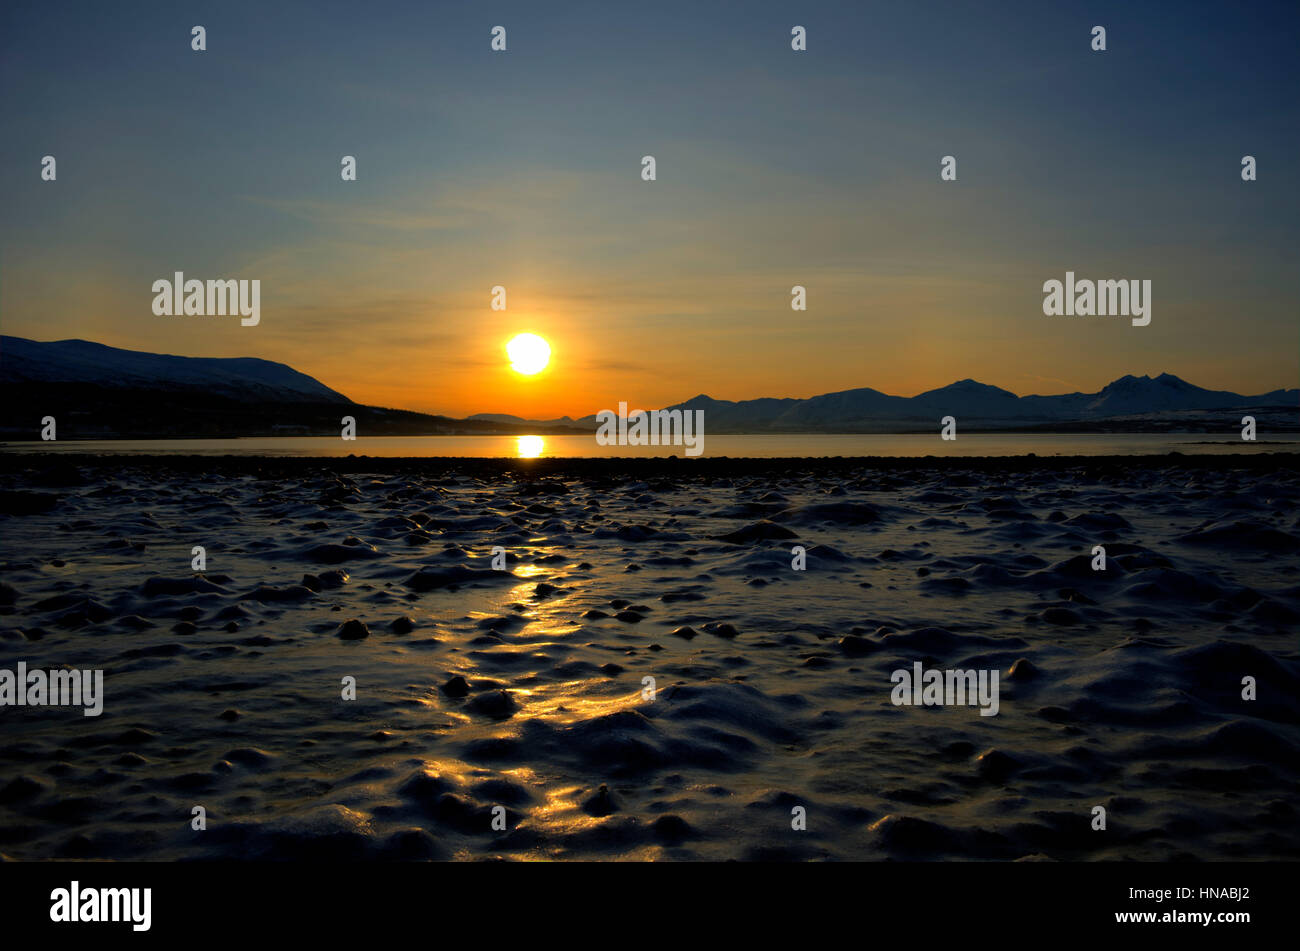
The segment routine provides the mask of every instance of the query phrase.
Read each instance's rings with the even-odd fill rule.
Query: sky
[[[83,338],[125,348],[197,356],[253,356],[286,363],[360,402],[458,416],[490,411],[541,419],[618,407],[661,407],[704,393],[716,398],[800,397],[864,386],[905,397],[969,377],[1022,394],[1094,391],[1121,375],[1173,373],[1201,386],[1253,394],[1300,384],[1300,185],[1300,81],[1294,55],[1300,4],[1089,2],[976,4],[911,2],[399,3],[6,3],[0,20],[0,332],[41,340]],[[1043,284],[1070,270],[1080,278],[1151,280],[1152,322],[1044,316]],[[179,270],[188,278],[261,280],[261,322],[154,315],[152,283]],[[554,351],[546,372],[527,378],[510,370],[503,347],[519,331],[543,335]],[[1256,156],[1259,180],[1241,181],[1241,156]],[[357,157],[357,181],[340,180],[341,156]],[[807,311],[791,311],[793,285],[807,287]],[[957,181],[939,180],[944,155],[956,157]],[[792,26],[807,28],[807,51],[790,49]],[[41,181],[42,156],[56,156],[57,180]],[[191,50],[193,25],[206,27],[207,51]],[[507,51],[490,50],[493,26],[505,26]],[[657,180],[641,180],[643,155],[655,156]],[[1106,27],[1107,50],[1091,50],[1093,26]],[[493,286],[506,287],[506,311],[491,310]]]

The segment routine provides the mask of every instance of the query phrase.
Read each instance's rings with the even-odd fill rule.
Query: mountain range
[[[183,392],[196,388],[214,396],[254,401],[352,403],[347,397],[289,366],[257,358],[202,358],[166,355],[120,349],[84,340],[41,342],[10,336],[0,336],[0,383],[50,383],[94,385],[122,389],[159,389]]]
[[[35,431],[45,414],[59,419],[60,437],[337,435],[342,414],[354,416],[361,434],[480,434],[592,432],[598,424],[596,415],[540,420],[486,413],[460,419],[363,405],[290,366],[256,358],[196,358],[125,350],[83,340],[43,342],[0,335],[0,430],[16,438]],[[666,409],[703,410],[709,433],[896,432],[935,430],[943,416],[954,415],[963,431],[1028,429],[1136,431],[1230,429],[1240,418],[1225,423],[1224,414],[1252,413],[1271,431],[1300,431],[1300,389],[1281,389],[1253,396],[1201,388],[1167,372],[1156,376],[1123,376],[1094,393],[1019,396],[1004,389],[967,379],[911,397],[889,395],[867,387],[804,398],[762,398],[738,401],[717,400],[702,394]]]
[[[342,416],[354,417],[358,433],[372,435],[513,434],[519,427],[489,420],[465,420],[356,403],[343,394],[286,365],[257,358],[197,358],[126,350],[84,340],[40,342],[12,336],[0,336],[0,434],[13,439],[36,439],[44,416],[56,418],[58,438],[156,438],[312,435],[340,435]]]
[[[1253,408],[1291,417],[1294,428],[1300,405],[1300,389],[1278,390],[1252,396],[1201,388],[1167,372],[1154,377],[1126,375],[1094,393],[1019,396],[1006,390],[967,379],[911,397],[891,396],[870,388],[859,388],[800,399],[759,399],[731,402],[700,395],[670,408],[703,411],[711,432],[862,432],[936,428],[942,416],[954,415],[963,429],[980,428],[1094,428],[1103,421],[1157,424],[1162,420],[1174,424],[1217,413]]]

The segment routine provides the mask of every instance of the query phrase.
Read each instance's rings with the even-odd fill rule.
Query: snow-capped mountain
[[[121,349],[83,340],[40,342],[12,336],[0,336],[0,384],[88,384],[116,389],[199,391],[240,401],[339,403],[351,404],[350,399],[309,376],[286,365],[257,358],[204,358],[167,355]]]

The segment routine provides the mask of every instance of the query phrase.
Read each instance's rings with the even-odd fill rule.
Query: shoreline
[[[324,469],[340,471],[481,474],[566,475],[581,478],[624,474],[721,477],[773,473],[787,474],[809,466],[827,475],[859,470],[902,471],[1062,471],[1086,467],[1103,469],[1150,470],[1170,468],[1249,471],[1300,470],[1300,452],[1252,453],[1239,455],[1166,453],[1162,455],[1066,456],[727,457],[549,457],[530,459],[507,457],[288,456],[179,454],[175,455],[141,454],[100,455],[62,452],[0,453],[0,474],[22,473],[38,468],[65,470],[75,468],[168,468],[190,471],[260,474],[292,474]]]

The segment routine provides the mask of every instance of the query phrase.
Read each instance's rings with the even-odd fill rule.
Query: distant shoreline
[[[1225,470],[1294,470],[1300,476],[1300,451],[1223,455],[1171,453],[1158,455],[1106,456],[1038,456],[722,457],[549,457],[530,459],[503,457],[274,456],[237,455],[96,455],[67,453],[0,453],[0,475],[41,468],[51,475],[50,488],[77,484],[78,469],[170,469],[178,471],[281,478],[327,471],[334,472],[448,474],[489,477],[516,475],[530,479],[561,478],[621,480],[630,475],[641,477],[721,478],[805,469],[827,478],[848,472],[969,471],[1058,471],[1084,468],[1084,478],[1133,469]]]

